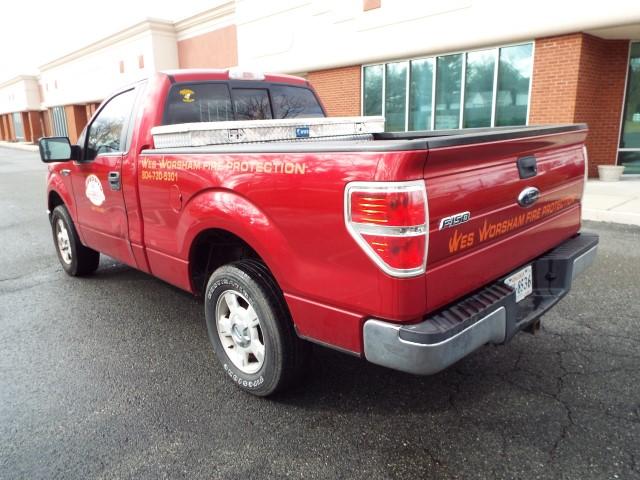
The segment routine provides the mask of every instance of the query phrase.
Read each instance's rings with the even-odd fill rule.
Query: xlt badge
[[[469,210],[464,212],[462,212],[446,217],[442,218],[440,222],[439,229],[440,230],[456,226],[469,221],[471,217]]]

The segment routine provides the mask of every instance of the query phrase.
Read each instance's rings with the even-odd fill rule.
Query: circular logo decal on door
[[[85,183],[86,188],[85,192],[86,196],[90,201],[93,205],[98,206],[102,205],[105,201],[105,197],[103,189],[100,181],[97,176],[92,174],[87,177]]]

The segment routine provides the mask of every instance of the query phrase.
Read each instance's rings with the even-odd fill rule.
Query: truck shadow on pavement
[[[93,308],[126,311],[136,305],[125,320],[106,317],[108,330],[121,328],[154,346],[143,354],[177,359],[162,366],[168,376],[196,386],[184,395],[212,396],[201,415],[214,417],[228,405],[242,405],[248,411],[235,410],[230,414],[235,421],[261,431],[277,443],[283,431],[282,419],[293,418],[306,435],[319,435],[327,442],[344,446],[346,442],[355,442],[366,451],[377,451],[379,442],[386,446],[385,456],[420,457],[421,464],[441,472],[465,470],[469,457],[458,454],[461,447],[475,451],[474,463],[483,458],[517,458],[522,469],[553,476],[561,472],[547,469],[556,465],[570,465],[577,477],[580,470],[596,463],[600,472],[635,472],[635,447],[640,429],[640,406],[637,386],[631,381],[640,366],[638,337],[596,331],[602,313],[589,311],[576,320],[574,311],[583,311],[580,295],[567,297],[553,313],[544,318],[542,331],[535,336],[521,332],[507,346],[485,346],[445,371],[429,377],[415,376],[372,365],[361,359],[314,345],[309,371],[301,383],[290,390],[267,399],[259,399],[238,390],[225,377],[210,348],[200,299],[129,267],[105,259],[94,276],[83,280],[85,294],[93,300]],[[509,465],[491,465],[491,471],[498,477]],[[258,428],[248,412],[257,412],[264,424]],[[191,363],[186,371],[180,356],[188,356]],[[106,291],[111,301],[100,306]],[[136,362],[154,362],[141,356]],[[610,462],[613,455],[617,460],[618,468]],[[476,464],[484,472],[486,465]]]

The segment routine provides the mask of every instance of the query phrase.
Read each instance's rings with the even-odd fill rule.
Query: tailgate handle
[[[525,157],[517,158],[517,163],[520,179],[524,179],[533,177],[537,175],[537,160],[535,156],[529,156]]]

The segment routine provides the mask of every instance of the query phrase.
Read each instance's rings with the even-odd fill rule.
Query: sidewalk
[[[583,201],[583,219],[590,220],[627,224],[640,226],[640,176],[636,175],[624,176],[620,182],[603,182],[594,179],[588,180]]]
[[[583,201],[583,218],[589,220],[636,225],[640,226],[640,175],[625,176],[620,182],[604,182],[594,179],[588,180]],[[24,143],[0,141],[0,147],[12,148],[29,151],[38,152],[38,146]]]
[[[10,148],[28,151],[38,152],[38,146],[30,143],[20,142],[14,142],[0,141],[0,147]]]

